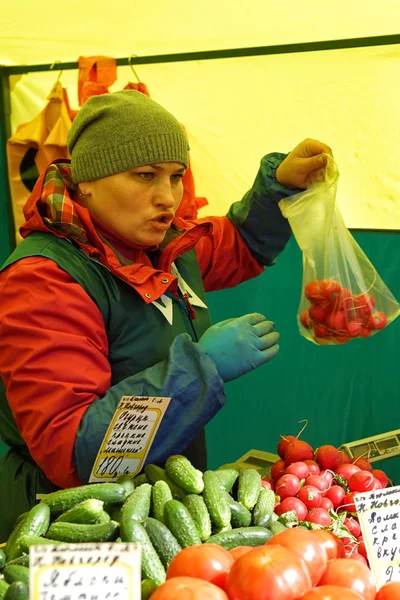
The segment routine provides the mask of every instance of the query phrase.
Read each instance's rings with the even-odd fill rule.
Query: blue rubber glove
[[[210,327],[203,335],[198,342],[208,354],[215,363],[220,377],[226,382],[233,380],[267,362],[276,356],[279,350],[279,333],[274,331],[274,324],[259,313],[251,313],[241,317],[222,321]]]

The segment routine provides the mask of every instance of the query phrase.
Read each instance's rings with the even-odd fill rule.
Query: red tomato
[[[225,590],[226,579],[234,560],[229,551],[216,544],[204,544],[191,546],[183,549],[174,557],[167,569],[167,579],[183,576],[198,578],[207,581]]]
[[[284,546],[293,553],[305,562],[311,578],[312,585],[315,586],[319,581],[327,566],[327,557],[325,549],[321,545],[320,541],[313,536],[310,531],[298,528],[290,528],[276,534],[267,542],[267,546],[272,545]]]
[[[189,577],[175,577],[168,580],[156,589],[151,596],[152,600],[177,600],[178,597],[181,600],[228,600],[228,597],[224,591],[218,587],[206,581],[200,579]]]
[[[254,549],[253,548],[252,546],[248,546],[244,545],[243,546],[239,546],[235,548],[232,548],[229,552],[232,556],[234,560],[236,560],[241,556]]]
[[[328,561],[332,559],[345,557],[345,549],[343,544],[341,540],[335,535],[331,532],[325,529],[317,529],[310,531],[318,540],[323,547],[327,555]]]
[[[399,600],[400,596],[400,582],[390,582],[381,587],[376,596],[376,600]]]
[[[375,600],[376,592],[376,587],[373,575],[369,568],[364,564],[357,560],[350,558],[342,558],[329,561],[326,569],[320,581],[320,585],[336,585],[348,588],[360,594],[363,600]]]
[[[355,592],[335,585],[329,585],[315,588],[304,595],[301,600],[362,600],[362,596]]]
[[[311,588],[311,582],[309,574],[304,562],[286,548],[282,546],[268,544],[256,548],[237,559],[232,566],[227,581],[226,590],[230,600],[296,600]]]

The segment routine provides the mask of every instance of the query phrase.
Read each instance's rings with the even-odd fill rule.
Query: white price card
[[[127,474],[134,475],[139,473],[150,449],[156,433],[170,402],[170,398],[162,397],[123,396],[120,401],[105,436],[97,456],[88,483],[113,481],[121,474]]]
[[[64,545],[47,545],[31,546],[29,553],[29,563],[30,569],[29,594],[30,600],[140,600],[141,594],[141,551],[139,545],[131,543],[80,543]]]
[[[367,492],[355,494],[354,499],[371,569],[374,575],[378,590],[387,582],[394,581],[400,581],[400,486],[396,486]]]

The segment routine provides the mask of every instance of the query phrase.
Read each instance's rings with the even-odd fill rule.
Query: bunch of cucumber
[[[261,486],[261,475],[254,469],[239,470],[234,467],[221,468],[215,471],[209,470],[203,473],[194,468],[188,459],[179,454],[168,458],[164,468],[150,464],[146,466],[143,474],[133,478],[122,474],[115,483],[91,484],[50,493],[28,512],[20,516],[4,548],[0,550],[0,600],[27,600],[29,583],[29,549],[31,545],[113,541],[140,543],[142,551],[142,597],[147,599],[157,586],[165,581],[168,565],[180,550],[188,546],[205,543],[215,543],[229,549],[242,545],[256,546],[264,544],[271,536],[284,528],[274,513],[275,493]]]

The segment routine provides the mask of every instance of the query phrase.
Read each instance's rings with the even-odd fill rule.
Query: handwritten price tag
[[[355,503],[371,569],[374,575],[378,589],[390,581],[400,581],[400,486],[392,487],[363,493],[359,493],[354,496]]]
[[[121,474],[127,474],[134,475],[140,471],[148,453],[156,433],[169,404],[171,398],[153,397],[123,396],[120,401],[106,434],[98,454],[89,479],[89,483],[103,481],[113,481]]]
[[[140,600],[141,594],[141,553],[139,545],[128,543],[92,543],[90,544],[71,544],[59,546],[48,545],[32,546],[29,553],[30,579],[30,600]]]

